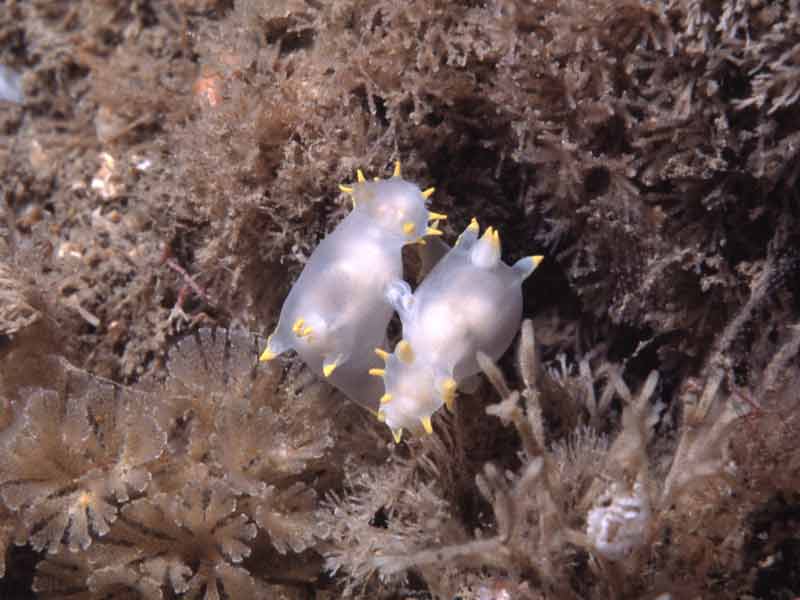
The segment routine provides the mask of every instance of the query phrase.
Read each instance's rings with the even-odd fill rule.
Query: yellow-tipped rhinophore
[[[396,444],[398,444],[402,441],[402,437],[403,429],[400,428],[392,430],[393,437]]]
[[[272,335],[268,339],[266,347],[260,356],[259,359],[260,362],[265,362],[273,360],[277,355],[275,352],[271,351],[269,347],[270,342]]]
[[[493,242],[493,227],[489,226],[484,232],[483,236],[481,236],[480,241],[485,242],[492,244]]]
[[[491,241],[492,242],[492,246],[499,249],[501,246],[499,231],[493,229]]]
[[[431,187],[422,191],[421,194],[425,200],[429,199],[432,196],[435,191],[435,187]]]
[[[394,166],[393,177],[401,177],[401,164],[399,160],[397,160]]]
[[[428,215],[428,219],[431,220],[445,220],[447,219],[447,215],[445,214],[433,212],[429,211]]]
[[[452,412],[454,405],[455,395],[456,397],[457,384],[454,379],[448,377],[442,384],[442,396],[446,405],[448,410]]]
[[[412,222],[408,221],[403,224],[403,233],[407,235],[412,235],[414,234],[416,229],[416,225]]]
[[[384,362],[387,360],[390,355],[388,352],[380,348],[375,348],[374,350],[375,354],[381,358]]]
[[[443,235],[443,231],[440,230],[436,228],[431,227],[427,227],[425,235],[430,235],[439,236]]]
[[[366,181],[366,179],[362,170],[361,169],[357,169],[357,180],[360,184]]]
[[[426,417],[421,418],[421,422],[426,433],[427,434],[429,435],[433,433],[431,418],[430,416]]]
[[[409,342],[405,340],[401,340],[395,347],[395,353],[400,360],[405,364],[409,364],[413,363],[414,359],[414,355],[413,351]]]
[[[392,395],[387,393],[382,396],[381,397],[379,401],[381,405],[389,403],[392,399]]]
[[[369,375],[380,377],[382,377],[386,374],[384,369],[373,368],[368,371]]]
[[[544,256],[540,255],[536,255],[530,257],[533,264],[534,268],[537,268],[542,261],[544,260]]]
[[[340,184],[339,187],[340,191],[347,194],[352,194],[353,192],[353,188],[349,186],[347,186]]]

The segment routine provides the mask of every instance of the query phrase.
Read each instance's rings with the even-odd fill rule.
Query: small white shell
[[[635,549],[642,546],[646,540],[651,519],[651,511],[649,499],[641,483],[636,482],[632,491],[622,491],[617,484],[613,484],[610,491],[597,500],[600,505],[590,510],[587,516],[587,535],[597,552],[608,560],[619,561],[630,555]]]

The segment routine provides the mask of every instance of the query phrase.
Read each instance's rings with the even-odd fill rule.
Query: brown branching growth
[[[173,595],[211,599],[268,597],[272,580],[285,587],[292,577],[265,564],[247,562],[253,552],[292,555],[315,571],[321,565],[308,550],[316,547],[319,534],[314,521],[322,464],[335,440],[330,430],[331,407],[324,389],[312,385],[300,396],[281,391],[278,369],[256,369],[256,339],[241,330],[203,330],[181,342],[169,360],[167,376],[129,388],[102,382],[62,362],[58,389],[29,388],[21,393],[1,433],[0,492],[5,518],[0,534],[0,549],[12,540],[53,556],[40,564],[35,587],[46,598],[68,589],[85,598],[127,597],[160,598]]]
[[[484,356],[478,356],[484,372],[503,400],[485,410],[515,428],[520,440],[520,467],[514,472],[503,472],[490,462],[476,476],[476,490],[491,508],[492,518],[483,520],[471,540],[467,523],[448,520],[441,484],[432,486],[413,474],[429,472],[431,462],[412,452],[412,460],[396,464],[378,480],[372,473],[361,483],[350,482],[350,496],[332,499],[329,518],[337,525],[331,532],[328,568],[345,569],[354,581],[345,591],[355,594],[355,582],[392,581],[411,570],[423,579],[431,593],[440,598],[464,592],[463,584],[483,571],[482,590],[498,585],[539,597],[568,598],[601,597],[627,598],[673,590],[699,594],[716,589],[712,573],[738,563],[748,513],[759,501],[737,477],[737,464],[731,451],[747,421],[749,407],[715,377],[680,392],[681,422],[671,444],[655,438],[656,429],[664,426],[665,405],[660,399],[659,373],[651,371],[637,394],[632,394],[618,370],[609,366],[602,377],[613,392],[602,391],[621,403],[621,421],[611,445],[593,423],[601,423],[595,394],[579,393],[571,398],[578,407],[576,428],[562,438],[553,438],[546,398],[557,387],[539,361],[531,321],[523,323],[517,362],[523,389],[512,391],[501,371]],[[782,364],[797,345],[793,334],[773,359]],[[599,382],[584,366],[583,372],[561,374],[564,380]],[[375,514],[385,514],[385,528],[374,527]],[[797,452],[790,452],[789,469],[797,469]],[[603,410],[613,412],[611,401],[603,401]],[[572,382],[566,389],[579,390],[583,384]],[[659,576],[668,570],[673,573],[669,582]],[[438,528],[437,543],[431,541],[432,528]],[[769,365],[765,377],[770,378],[777,366]],[[416,502],[417,512],[409,512],[408,501]],[[586,578],[587,560],[592,574]],[[574,414],[575,406],[562,409]]]

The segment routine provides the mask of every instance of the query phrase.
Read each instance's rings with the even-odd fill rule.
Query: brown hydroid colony
[[[366,1],[260,0],[10,0],[0,5],[0,63],[23,74],[24,103],[0,103],[0,541],[6,560],[0,595],[16,598],[406,598],[790,598],[800,595],[797,357],[800,346],[800,289],[797,266],[800,6],[796,0],[456,0]],[[506,261],[533,250],[547,257],[524,289],[529,326],[522,330],[518,380],[511,361],[483,365],[496,392],[480,381],[455,400],[455,413],[433,418],[433,434],[394,445],[372,416],[345,402],[292,360],[257,367],[258,334],[270,332],[287,291],[318,241],[349,211],[349,199],[336,188],[356,170],[380,174],[399,158],[407,178],[434,186],[447,241],[474,216],[503,230]],[[426,261],[407,251],[406,267],[423,270]]]

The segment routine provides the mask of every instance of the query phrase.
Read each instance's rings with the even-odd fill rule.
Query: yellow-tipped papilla
[[[430,416],[426,417],[424,417],[420,419],[424,429],[427,435],[428,434],[429,435],[433,433],[432,421]]]
[[[368,371],[369,375],[378,377],[382,377],[386,374],[384,369],[373,368]]]
[[[270,349],[270,342],[273,336],[270,336],[267,341],[267,345],[266,347],[260,356],[259,359],[260,362],[265,362],[270,361],[276,358],[277,354]]]
[[[435,191],[435,187],[431,187],[422,191],[421,194],[425,200],[429,199],[432,196]]]
[[[303,329],[305,323],[304,319],[301,317],[297,319],[296,320],[292,326],[292,332],[296,334],[296,335],[300,335]]]
[[[544,256],[542,255],[535,255],[530,257],[531,260],[533,264],[534,268],[537,268],[542,261],[544,260]]]
[[[330,363],[323,364],[323,373],[325,377],[329,377],[334,371],[338,365],[338,359]]]
[[[366,177],[361,169],[357,169],[357,182],[362,183],[366,181]]]
[[[442,396],[446,406],[449,411],[453,411],[457,388],[457,384],[453,378],[447,378],[442,384]]]
[[[429,220],[445,220],[447,219],[447,215],[445,214],[433,212],[429,211],[428,214]]]
[[[381,358],[384,362],[389,358],[390,354],[386,351],[380,348],[375,348],[374,350],[375,354]]]
[[[347,194],[352,194],[353,192],[353,188],[349,186],[347,186],[340,184],[339,187],[340,191]]]
[[[403,233],[407,235],[412,235],[414,234],[416,230],[416,226],[413,222],[409,221],[404,223],[403,224]]]
[[[427,227],[425,235],[430,235],[439,236],[443,235],[443,231],[439,230],[438,228],[432,227]]]
[[[401,164],[399,160],[397,160],[394,166],[393,177],[401,177]]]
[[[395,347],[395,353],[398,358],[405,364],[409,364],[413,363],[414,359],[414,355],[413,351],[409,342],[405,340],[401,340]]]
[[[380,404],[388,404],[392,399],[392,395],[387,393],[382,396],[381,397],[379,401]]]
[[[396,444],[398,444],[402,441],[402,437],[403,429],[400,428],[392,430],[393,437]]]

